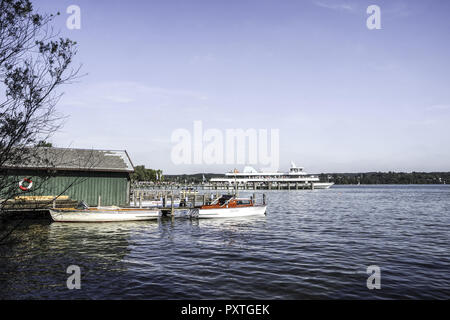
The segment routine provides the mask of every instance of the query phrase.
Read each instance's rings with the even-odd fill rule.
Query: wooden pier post
[[[173,218],[174,215],[174,197],[172,192],[170,199],[171,199],[171,214]]]
[[[263,205],[267,204],[266,203],[266,196],[267,195],[263,194]]]

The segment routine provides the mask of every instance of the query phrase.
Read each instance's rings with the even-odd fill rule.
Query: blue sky
[[[172,132],[179,127],[192,130],[193,120],[202,120],[205,128],[280,129],[280,169],[287,169],[291,160],[313,172],[404,171],[450,171],[450,89],[449,1],[343,1],[316,0],[294,1],[110,1],[42,0],[33,2],[40,11],[63,13],[55,21],[55,26],[62,34],[79,42],[79,52],[76,63],[82,63],[85,77],[63,89],[65,93],[58,106],[59,111],[68,116],[64,128],[53,136],[52,142],[61,147],[113,149],[127,149],[134,163],[162,169],[167,173],[222,172],[232,169],[234,165],[174,165],[170,157]],[[366,26],[366,8],[373,3],[381,8],[381,30],[369,30]],[[81,8],[81,30],[66,29],[66,8],[73,3]]]

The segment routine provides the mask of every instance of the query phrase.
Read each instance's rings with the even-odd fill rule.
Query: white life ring
[[[25,178],[23,180],[19,182],[19,188],[23,191],[29,191],[32,187],[33,183],[31,179]],[[23,186],[23,183],[26,182],[28,183],[28,186],[26,187]]]

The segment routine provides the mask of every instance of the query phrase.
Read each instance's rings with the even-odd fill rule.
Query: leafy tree
[[[61,116],[55,111],[55,106],[60,96],[58,89],[64,84],[76,78],[79,68],[75,69],[71,68],[73,58],[76,53],[76,43],[69,39],[57,38],[50,24],[55,16],[51,14],[40,14],[35,11],[30,0],[0,0],[0,205],[5,201],[15,195],[17,191],[16,182],[12,186],[5,177],[8,173],[8,168],[22,164],[28,159],[38,157],[35,146],[40,144],[61,126]],[[49,146],[47,142],[43,145]]]
[[[450,172],[432,172],[428,173],[422,172],[413,172],[409,173],[399,172],[370,172],[368,173],[345,173],[323,174],[320,175],[322,181],[326,181],[326,177],[331,176],[330,180],[338,184],[358,184],[358,182],[362,184],[439,184],[450,183]]]
[[[162,171],[163,170],[146,169],[144,165],[140,165],[135,167],[135,172],[131,175],[132,180],[137,181],[150,181],[154,182],[163,180]]]
[[[53,144],[49,142],[43,140],[39,141],[36,145],[36,147],[53,147]]]

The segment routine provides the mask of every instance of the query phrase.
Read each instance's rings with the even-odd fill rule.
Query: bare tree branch
[[[17,194],[17,188],[7,177],[9,173],[9,168],[17,166],[31,159],[36,162],[41,155],[34,147],[39,141],[46,140],[61,126],[63,117],[57,113],[55,107],[61,95],[58,89],[63,85],[77,79],[80,68],[71,68],[73,59],[77,52],[76,42],[69,39],[59,38],[50,25],[55,16],[51,14],[41,14],[34,11],[31,0],[0,0],[0,199],[9,199]],[[47,161],[46,165],[51,169],[52,165],[45,157],[42,161]],[[0,206],[0,215],[2,210]]]

